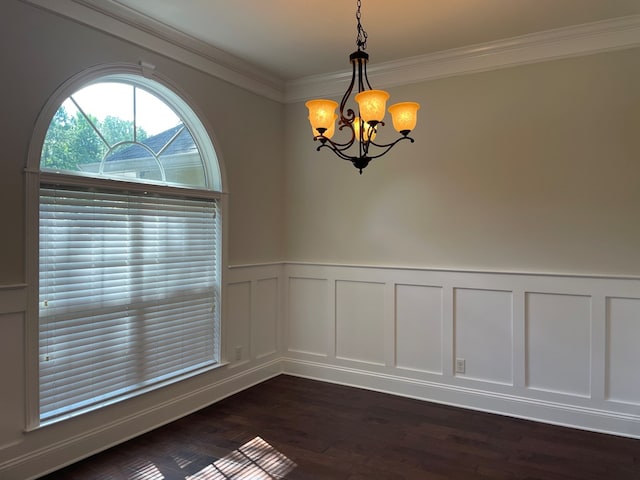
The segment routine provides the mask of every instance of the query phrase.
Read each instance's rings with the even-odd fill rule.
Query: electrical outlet
[[[456,358],[455,363],[455,372],[458,373],[465,373],[465,359],[461,358]]]
[[[242,346],[236,346],[235,349],[235,361],[239,361],[242,360]]]

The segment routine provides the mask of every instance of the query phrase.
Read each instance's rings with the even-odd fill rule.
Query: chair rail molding
[[[0,315],[14,313],[25,312],[27,301],[27,284],[6,284],[4,285],[0,285]]]

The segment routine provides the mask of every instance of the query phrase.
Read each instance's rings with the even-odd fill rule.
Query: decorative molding
[[[427,401],[530,420],[586,430],[640,439],[640,415],[612,411],[553,401],[531,398],[523,396],[422,380],[340,366],[289,358],[282,358],[283,373],[290,375],[360,388]]]
[[[267,262],[263,263],[243,264],[238,264],[228,265],[227,268],[228,270],[247,269],[259,268],[270,267],[281,267],[283,264],[283,262]]]
[[[151,18],[124,6],[113,0],[58,0],[54,2],[47,0],[20,0],[42,9],[47,10],[95,29],[145,48],[262,96],[280,102],[284,99],[284,86],[281,80],[228,53],[187,35]]]
[[[27,297],[27,284],[11,284],[9,285],[0,285],[0,315],[22,312],[26,311]]]
[[[344,92],[352,73],[343,71],[297,79],[286,82],[224,51],[207,44],[125,6],[115,0],[20,0],[24,2],[55,13],[163,55],[252,92],[279,102],[292,103],[319,96],[339,96]],[[369,78],[380,87],[389,87],[531,63],[591,54],[599,52],[640,46],[640,14],[557,29],[382,63],[369,66]]]
[[[619,280],[640,280],[640,275],[595,274],[589,274],[574,272],[558,272],[502,270],[478,269],[466,269],[458,267],[435,266],[431,267],[425,266],[388,265],[353,264],[331,263],[324,263],[297,261],[285,261],[280,264],[286,267],[299,267],[303,268],[307,267],[320,268],[336,268],[354,270],[354,269],[367,270],[414,272],[434,272],[464,274],[489,275],[512,276],[546,277],[559,278],[596,279]],[[244,265],[243,268],[248,268],[253,267],[252,265]],[[255,264],[255,266],[259,266],[263,264]]]
[[[7,291],[26,288],[27,285],[23,283],[19,283],[21,284],[0,284],[0,291]]]
[[[368,69],[369,79],[379,87],[389,87],[410,84],[447,77],[492,70],[513,66],[591,54],[599,52],[640,46],[640,14],[547,31],[459,48],[372,65]],[[344,71],[298,79],[286,83],[285,103],[291,103],[319,96],[333,97],[342,95],[351,78],[351,72]]]
[[[235,283],[245,281],[255,281],[276,278],[280,278],[284,263],[259,263],[261,264],[245,265],[235,265],[227,266],[224,272],[224,280],[225,284]]]
[[[58,427],[51,425],[26,434],[19,441],[3,445],[4,462],[0,462],[0,478],[31,478],[132,437],[281,373],[305,377],[465,408],[640,439],[640,391],[632,380],[638,356],[633,341],[638,330],[637,321],[640,305],[640,277],[625,278],[590,275],[530,274],[519,272],[484,272],[406,267],[336,265],[287,262],[236,266],[230,269],[226,283],[249,283],[252,290],[263,280],[274,280],[278,284],[265,289],[263,298],[252,291],[246,296],[251,306],[251,314],[242,320],[251,324],[237,338],[251,359],[239,368],[228,367],[217,369],[210,382],[195,382],[192,390],[185,388],[174,398],[159,394],[157,405],[150,401],[122,407],[121,415],[109,416],[104,424],[93,418],[59,428],[69,433],[68,437],[50,430]],[[585,359],[571,371],[589,371],[591,390],[587,397],[527,387],[525,376],[527,364],[527,293],[561,295],[580,295],[592,298],[590,359]],[[486,378],[472,378],[454,373],[455,343],[454,322],[461,313],[455,291],[460,288],[513,292],[513,385],[492,383]],[[336,285],[338,281],[384,283],[384,288],[373,293],[384,298],[383,329],[378,331],[385,348],[385,366],[338,357],[335,345]],[[441,372],[402,368],[397,361],[398,348],[408,358],[415,355],[418,348],[429,348],[429,343],[409,342],[397,338],[398,306],[416,311],[416,320],[406,326],[415,335],[414,324],[432,316],[441,326]],[[252,345],[252,332],[259,334],[259,325],[276,330],[276,350],[258,358]],[[422,295],[398,297],[397,285],[426,286],[441,289],[441,302],[418,302]],[[493,355],[482,349],[467,349],[467,368],[478,359]],[[287,334],[294,321],[305,328],[295,346]],[[0,286],[0,296],[27,291],[26,285]],[[350,296],[342,298],[358,307],[369,301],[368,295]],[[292,279],[315,280],[304,290],[292,290]],[[572,313],[553,301],[549,311],[560,316]],[[276,322],[263,314],[265,305],[277,307]],[[322,345],[326,354],[319,355],[304,350],[306,345]],[[370,330],[361,340],[379,346]],[[477,303],[480,310],[489,304],[481,297]],[[295,296],[294,303],[305,308],[291,309],[291,300]],[[305,327],[322,325],[316,332]],[[327,308],[318,309],[310,299]],[[548,328],[549,335],[555,335],[555,328]]]
[[[512,272],[481,272],[420,268],[403,268],[295,263],[286,263],[283,284],[290,286],[285,301],[307,307],[287,311],[283,320],[285,327],[296,326],[296,344],[288,343],[282,353],[285,373],[298,375],[432,401],[590,430],[640,438],[640,416],[636,407],[640,402],[640,390],[633,381],[633,367],[627,367],[628,359],[637,360],[633,343],[624,339],[637,337],[636,319],[640,308],[640,278],[624,278],[589,275],[531,274]],[[368,306],[372,300],[377,304],[383,299],[383,328],[369,330],[355,341],[353,335],[358,329],[345,330],[348,341],[342,352],[336,349],[341,333],[335,329],[339,301],[345,304],[357,326],[359,316],[369,319]],[[382,283],[385,289],[365,296],[350,295],[340,300],[335,285],[340,281]],[[442,289],[436,301],[424,302],[424,291],[400,298],[398,284]],[[331,287],[293,291],[287,279],[313,279],[317,282],[324,280]],[[385,364],[366,363],[358,352],[385,349]],[[296,345],[324,345],[325,337],[329,342],[326,356],[311,355]],[[528,339],[531,334],[530,323],[538,318],[553,319],[537,325],[538,344],[532,344]],[[573,351],[577,346],[588,352],[571,361],[563,361],[565,351]],[[324,313],[308,304],[315,299],[324,299],[329,307]],[[466,359],[466,372],[456,373],[453,367],[456,358]],[[629,299],[614,312],[607,301],[612,298]],[[577,317],[583,327],[581,338],[571,334]],[[548,301],[541,305],[531,305],[531,294],[540,295]],[[587,310],[581,301],[577,312],[574,303],[565,301],[574,297],[589,301]],[[606,321],[612,318],[617,320],[614,340]],[[425,361],[424,350],[437,350],[435,360]],[[426,365],[439,363],[440,372],[427,372]],[[531,365],[536,367],[536,385],[530,385]],[[500,375],[495,374],[506,363],[512,365]],[[606,385],[613,385],[614,396],[605,392]],[[461,297],[459,292],[473,292],[473,297]],[[549,351],[539,349],[535,345],[549,345]],[[404,369],[399,359],[406,365],[424,367]],[[566,380],[582,378],[575,386]],[[509,297],[499,296],[497,304],[494,293],[503,293]],[[441,325],[433,332],[428,328],[435,324]],[[557,385],[568,385],[572,388],[553,388]],[[403,328],[414,336],[402,335]]]

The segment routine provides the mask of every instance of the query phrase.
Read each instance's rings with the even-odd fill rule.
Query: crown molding
[[[23,2],[54,13],[155,52],[257,94],[282,103],[284,96],[284,82],[254,66],[228,53],[185,34],[123,5],[115,0],[20,0]]]
[[[596,22],[542,32],[423,55],[372,65],[368,69],[369,79],[379,87],[391,87],[464,74],[486,71],[519,65],[579,56],[608,51],[640,46],[640,14],[603,21]],[[287,82],[285,89],[285,103],[291,103],[301,101],[314,97],[334,97],[343,95],[351,78],[350,70],[327,74],[307,77]]]
[[[165,56],[264,97],[283,103],[292,103],[319,96],[340,97],[351,79],[351,71],[342,71],[302,78],[285,82],[230,54],[187,35],[123,5],[116,0],[20,0],[24,2],[73,20]],[[486,71],[520,65],[640,46],[640,14],[557,29],[372,65],[368,68],[369,78],[379,87],[391,87],[458,75]]]

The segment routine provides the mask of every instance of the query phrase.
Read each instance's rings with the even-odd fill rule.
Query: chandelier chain
[[[357,24],[357,39],[356,43],[359,50],[365,50],[366,48],[367,37],[368,37],[367,33],[362,26],[361,21],[361,0],[357,0],[357,10],[356,14]]]

